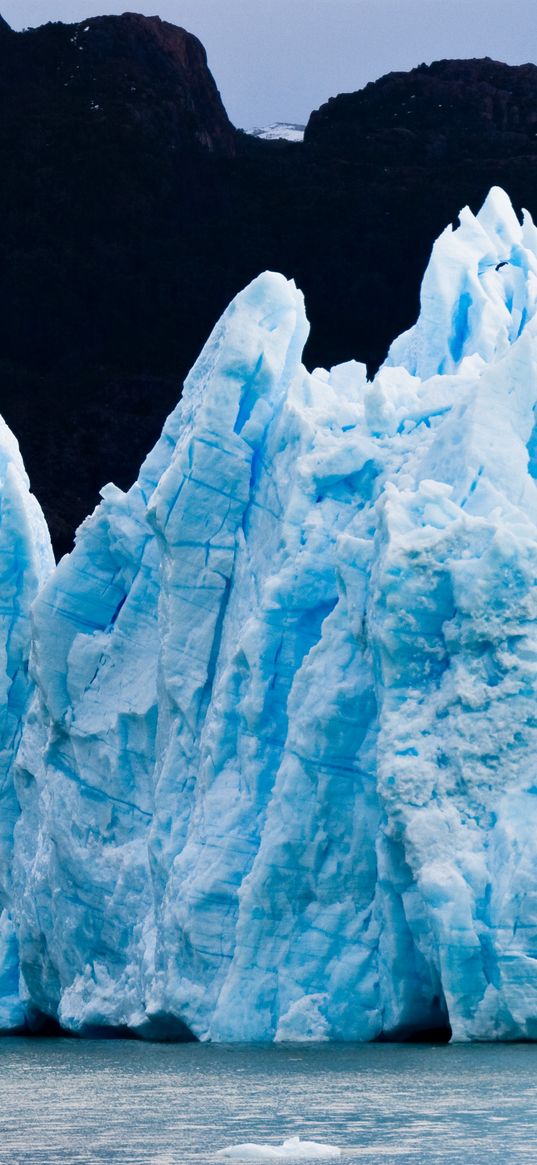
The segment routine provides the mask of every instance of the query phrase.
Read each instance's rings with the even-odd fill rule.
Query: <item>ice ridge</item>
[[[29,673],[29,660],[31,644],[30,609],[40,586],[53,568],[54,561],[46,523],[38,503],[32,495],[16,439],[0,418],[0,1030],[24,1029],[27,1015],[21,993],[17,938],[14,922],[13,873],[13,835],[19,816],[19,804],[14,779],[15,759],[21,736],[23,722],[32,698],[33,686]]]
[[[78,531],[75,549],[42,584],[32,608],[32,674],[36,687],[15,762],[16,802],[5,848],[7,941],[14,967],[1,1000],[18,996],[3,1027],[49,1015],[70,1031],[94,1034],[116,1027],[148,1036],[222,1040],[399,1039],[439,1027],[461,1039],[537,1038],[536,874],[537,494],[537,233],[528,214],[521,225],[506,195],[495,188],[476,217],[467,208],[436,243],[424,281],[420,319],[395,345],[372,383],[356,362],[309,373],[300,362],[308,328],[301,293],[279,274],[260,275],[228,308],[187,380],[181,401],[129,492],[106,486],[99,506]]]

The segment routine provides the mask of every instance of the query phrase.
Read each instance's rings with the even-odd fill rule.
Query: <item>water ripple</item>
[[[369,1165],[500,1165],[533,1162],[537,1152],[537,1049],[534,1045],[422,1047],[395,1045],[336,1045],[256,1047],[145,1044],[131,1041],[0,1039],[0,1165],[213,1165],[217,1149],[243,1141],[279,1142],[291,1135],[341,1146],[345,1161]]]

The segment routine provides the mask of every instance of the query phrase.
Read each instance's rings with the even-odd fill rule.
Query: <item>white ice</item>
[[[336,1147],[312,1141],[302,1141],[297,1135],[283,1141],[281,1146],[265,1144],[245,1143],[220,1150],[217,1157],[238,1161],[293,1161],[334,1160],[341,1158],[341,1150]]]

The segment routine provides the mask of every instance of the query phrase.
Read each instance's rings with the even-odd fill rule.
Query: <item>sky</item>
[[[245,129],[278,121],[306,122],[310,112],[336,93],[355,90],[391,70],[403,69],[444,57],[488,56],[515,64],[537,60],[536,0],[518,0],[514,11],[505,0],[151,0],[147,2],[104,0],[0,0],[0,13],[16,30],[54,20],[75,21],[96,15],[121,13],[125,10],[160,16],[195,33],[206,46],[209,62],[232,122]]]

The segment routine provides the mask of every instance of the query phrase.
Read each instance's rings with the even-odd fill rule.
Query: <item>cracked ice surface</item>
[[[373,384],[356,362],[309,374],[300,363],[307,327],[301,295],[281,276],[265,273],[236,298],[218,325],[185,385],[184,396],[128,494],[110,486],[34,604],[33,667],[38,686],[17,760],[19,802],[11,894],[25,995],[32,1007],[78,1032],[120,1025],[148,1035],[187,1033],[212,1040],[371,1039],[451,1024],[456,1038],[537,1038],[536,806],[537,556],[537,234],[528,215],[521,227],[504,192],[493,190],[477,218],[468,211],[437,242],[424,280],[419,323],[396,342]]]
[[[19,994],[19,970],[12,882],[13,832],[20,812],[13,779],[14,760],[21,735],[23,719],[31,699],[33,685],[29,676],[30,632],[30,607],[40,585],[52,569],[54,561],[46,523],[37,501],[31,493],[16,439],[0,419],[0,1031],[16,1029],[25,1025],[25,1010]]]

